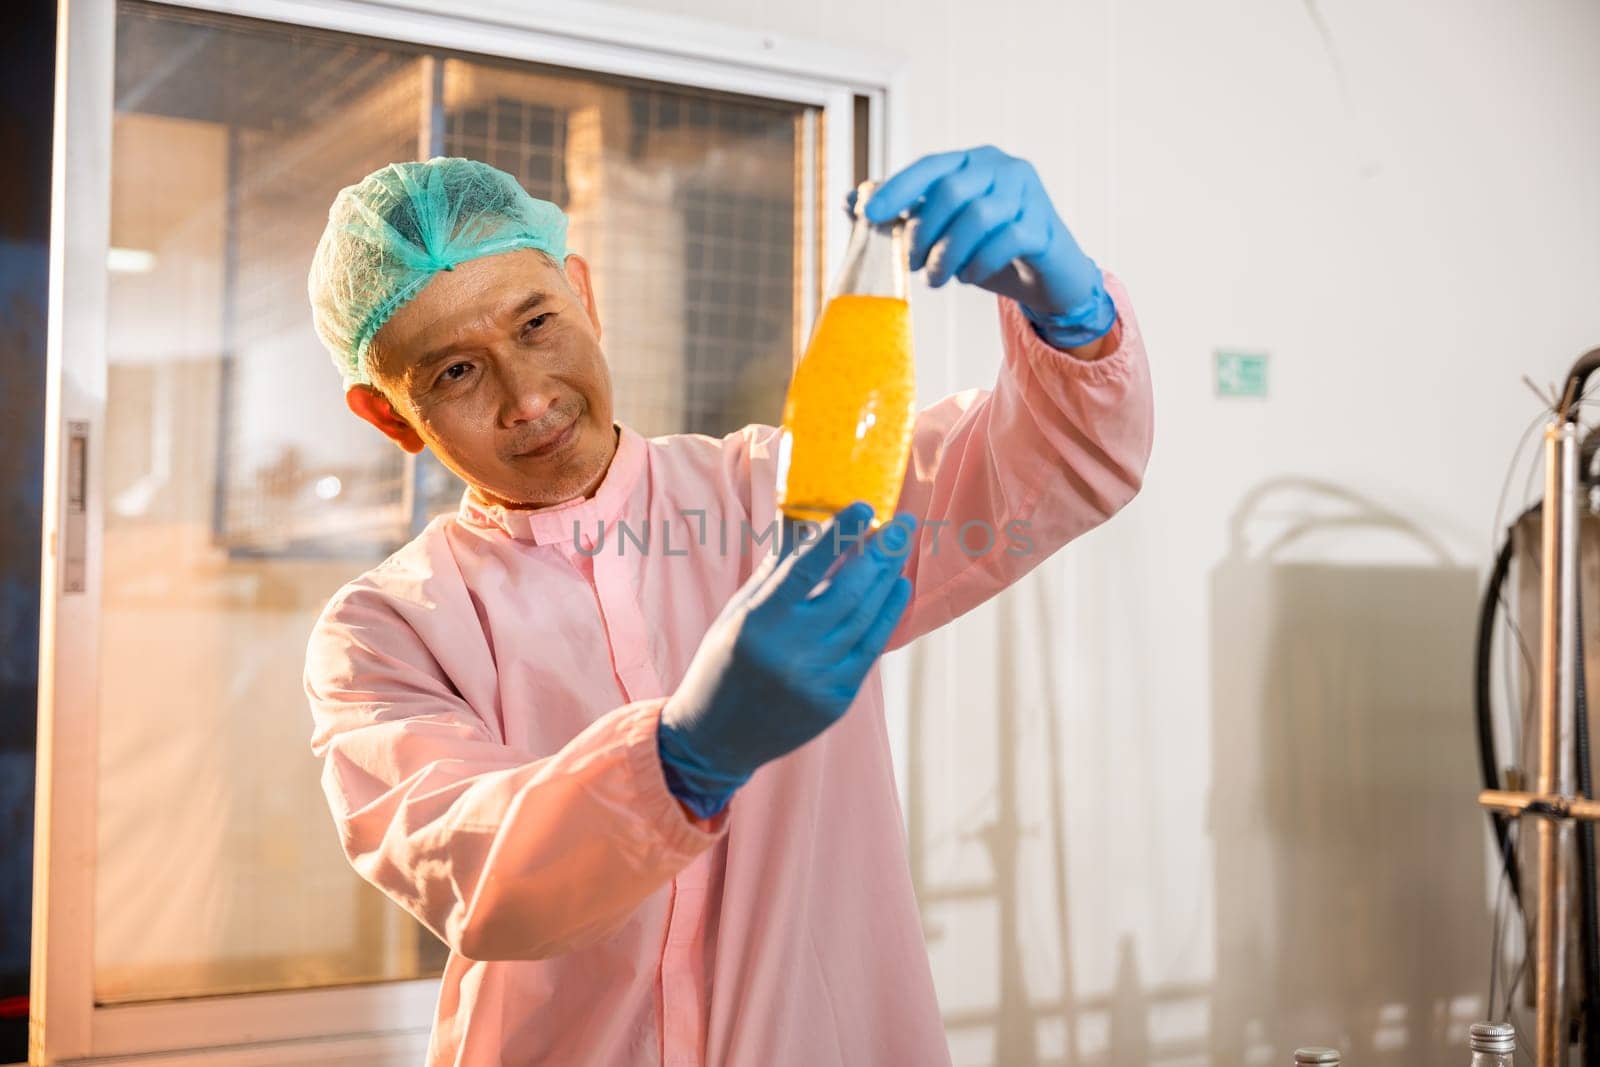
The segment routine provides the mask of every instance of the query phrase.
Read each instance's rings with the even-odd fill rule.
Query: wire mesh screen
[[[683,432],[720,434],[778,417],[795,346],[799,197],[815,180],[801,171],[804,106],[458,56],[309,30],[132,3],[120,7],[117,107],[127,127],[157,139],[174,128],[205,142],[194,158],[170,160],[175,171],[212,173],[215,186],[176,223],[177,230],[216,238],[188,294],[215,318],[216,422],[212,528],[216,541],[235,555],[361,557],[394,550],[431,516],[457,507],[464,486],[429,450],[412,458],[350,414],[310,327],[304,273],[334,193],[385,163],[420,158],[419,145],[481,160],[514,174],[533,195],[558,203],[570,214],[572,246],[591,264],[621,420],[647,435]]]
[[[618,418],[646,435],[687,432],[723,435],[751,422],[774,422],[779,416],[795,345],[799,202],[803,106],[453,57],[445,65],[442,100],[445,154],[482,159],[515,175],[532,194],[559,203],[570,215],[570,246],[590,262],[615,389]],[[426,453],[418,459],[420,517],[456,508],[464,484]]]
[[[420,100],[416,71],[421,61],[416,59],[366,92],[349,98],[336,124],[265,130],[235,129],[230,150],[233,173],[227,213],[227,284],[223,459],[226,476],[222,532],[224,542],[237,552],[337,555],[369,552],[391,543],[408,528],[407,456],[368,430],[351,442],[349,420],[332,368],[310,331],[305,290],[306,249],[318,238],[333,194],[355,174],[363,174],[385,162],[417,156],[417,135],[413,122]],[[290,371],[311,357],[316,374]],[[347,432],[332,436],[322,428],[331,424]]]
[[[565,148],[567,136],[566,112],[542,103],[501,96],[480,106],[452,108],[446,112],[445,154],[479,160],[514,175],[533,196],[566,206],[569,199]]]
[[[126,250],[114,279],[115,374],[159,399],[172,390],[137,384],[139,378],[175,374],[183,365],[203,369],[211,412],[164,408],[144,413],[148,430],[135,439],[166,440],[179,424],[198,436],[197,419],[209,426],[203,448],[178,451],[185,465],[203,464],[207,475],[181,492],[203,499],[215,540],[235,554],[364,556],[392,545],[406,527],[406,456],[352,419],[311,326],[305,291],[306,266],[335,193],[360,175],[394,160],[416,158],[422,83],[421,51],[281,24],[258,23],[143,4],[119,6],[115,73],[116,229],[113,242]],[[171,449],[150,456],[138,484],[177,492],[158,460]],[[131,519],[140,507],[153,514],[163,504],[134,495],[125,501]]]
[[[685,430],[713,435],[750,422],[774,423],[781,413],[783,390],[790,366],[794,334],[793,291],[793,202],[787,199],[745,194],[713,180],[687,184],[678,200],[686,225],[684,284],[685,346],[683,393]]]

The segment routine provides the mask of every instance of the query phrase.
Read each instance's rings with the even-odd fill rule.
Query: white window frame
[[[115,0],[61,0],[59,25],[53,159],[39,705],[39,732],[30,1036],[31,1063],[108,1063],[113,1057],[140,1056],[140,1065],[415,1064],[425,1049],[438,993],[438,980],[398,981],[310,990],[96,1006],[92,992],[98,722],[102,696],[99,673],[104,502],[101,478],[107,399],[106,323],[115,43]],[[803,253],[801,322],[814,320],[821,281],[833,275],[848,236],[841,204],[853,182],[855,97],[867,97],[870,117],[868,171],[876,177],[904,162],[904,69],[900,59],[683,18],[569,0],[476,0],[471,15],[438,13],[432,0],[163,0],[170,5],[593,72],[616,74],[813,105],[823,110],[821,193],[801,204],[806,228],[821,226],[825,263],[816,264],[809,240]],[[75,429],[86,465],[85,492],[74,501],[67,478],[75,475],[71,441]],[[904,691],[898,664],[885,661],[891,694]],[[906,721],[891,699],[891,723]]]

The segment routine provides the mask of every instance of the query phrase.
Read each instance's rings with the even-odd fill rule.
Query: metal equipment
[[[1579,483],[1578,412],[1586,380],[1600,365],[1600,348],[1577,360],[1545,432],[1545,489],[1540,528],[1539,571],[1541,579],[1538,674],[1534,789],[1530,792],[1486,788],[1478,802],[1491,812],[1532,822],[1535,849],[1533,877],[1521,879],[1520,891],[1525,908],[1531,907],[1531,939],[1536,1021],[1533,1044],[1538,1067],[1557,1067],[1565,1063],[1569,1040],[1569,907],[1576,903],[1582,910],[1581,964],[1584,974],[1584,1063],[1600,1063],[1600,1013],[1594,1010],[1596,987],[1595,904],[1593,823],[1600,820],[1600,804],[1594,801],[1590,782],[1579,607]],[[1503,820],[1496,819],[1498,838],[1511,857]],[[1572,844],[1575,831],[1580,838],[1581,864],[1575,864]],[[1575,872],[1583,885],[1575,896],[1572,887]]]

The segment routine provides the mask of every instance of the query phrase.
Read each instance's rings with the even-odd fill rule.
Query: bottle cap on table
[[[1486,1021],[1473,1024],[1470,1029],[1470,1050],[1474,1052],[1497,1053],[1512,1052],[1516,1051],[1515,1030],[1511,1023]]]

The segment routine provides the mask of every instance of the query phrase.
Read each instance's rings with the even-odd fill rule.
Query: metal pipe
[[[1600,800],[1589,800],[1577,795],[1546,796],[1530,792],[1495,790],[1482,790],[1477,800],[1481,806],[1492,811],[1513,815],[1540,816],[1553,819],[1569,819],[1579,821],[1600,822]]]
[[[1559,418],[1546,427],[1546,486],[1543,520],[1542,571],[1543,603],[1538,732],[1539,763],[1536,793],[1545,798],[1570,796],[1573,761],[1571,738],[1574,716],[1573,649],[1576,600],[1576,426]],[[1539,1067],[1557,1067],[1565,1061],[1565,959],[1571,823],[1564,819],[1542,819],[1537,823],[1538,861],[1535,948],[1536,1061]]]

